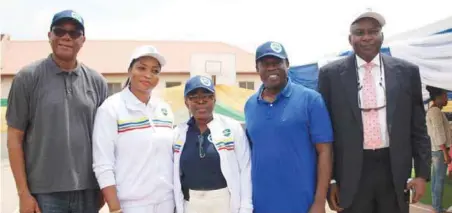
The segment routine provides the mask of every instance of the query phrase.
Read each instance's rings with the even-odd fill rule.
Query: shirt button
[[[274,106],[272,105],[274,104],[270,104],[270,107]]]

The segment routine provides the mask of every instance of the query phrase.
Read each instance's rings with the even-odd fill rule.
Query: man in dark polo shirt
[[[6,116],[8,127],[8,147],[10,163],[15,180],[20,201],[20,213],[46,212],[59,213],[91,213],[98,212],[102,203],[97,183],[92,168],[92,151],[91,138],[94,117],[97,109],[107,96],[107,85],[105,80],[100,74],[77,61],[76,57],[85,40],[84,20],[75,12],[70,10],[65,10],[54,15],[48,35],[52,53],[46,58],[27,65],[19,71],[13,81],[9,95]]]
[[[315,91],[291,82],[287,75],[289,63],[285,48],[277,42],[266,42],[256,49],[256,68],[263,83],[258,92],[250,97],[245,105],[245,117],[248,136],[252,144],[252,181],[254,213],[314,213],[325,212],[326,197],[332,168],[331,145],[333,138],[332,128],[328,112],[321,95]]]

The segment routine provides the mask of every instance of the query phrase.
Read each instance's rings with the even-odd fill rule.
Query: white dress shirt
[[[380,60],[380,56],[379,54],[371,61],[374,65],[372,69],[372,76],[374,80],[377,96],[377,105],[381,106],[386,100],[386,94],[385,77],[384,72],[385,74],[384,66]],[[389,137],[387,125],[386,110],[386,106],[378,110],[379,114],[379,121],[381,130],[382,146],[375,148],[377,149],[389,147]],[[359,83],[362,87],[364,75],[365,70],[364,65],[368,63],[356,55],[356,59],[358,71]],[[362,90],[360,90],[358,95],[360,96],[360,100],[363,101]]]

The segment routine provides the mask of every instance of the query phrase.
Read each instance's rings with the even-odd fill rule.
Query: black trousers
[[[362,172],[358,190],[354,197],[352,205],[344,210],[343,213],[408,213],[406,212],[402,212],[398,202],[394,186],[390,163],[389,147],[384,149],[372,150],[364,150],[363,163]],[[407,207],[402,209],[408,209]]]

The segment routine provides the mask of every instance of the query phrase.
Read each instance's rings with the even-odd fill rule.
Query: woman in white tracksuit
[[[174,190],[177,213],[252,213],[253,209],[251,196],[250,161],[250,155],[249,144],[245,133],[240,123],[230,118],[213,113],[215,102],[215,89],[212,81],[208,78],[200,76],[194,76],[186,82],[184,94],[186,104],[192,116],[189,121],[181,124],[175,128],[174,155]]]
[[[100,187],[111,212],[117,213],[121,212],[128,213],[174,213],[173,178],[173,114],[168,104],[163,101],[151,96],[151,92],[159,82],[159,74],[165,63],[164,57],[152,46],[143,46],[136,49],[132,56],[128,70],[129,76],[125,87],[122,91],[111,96],[97,109],[93,133],[93,168]]]

